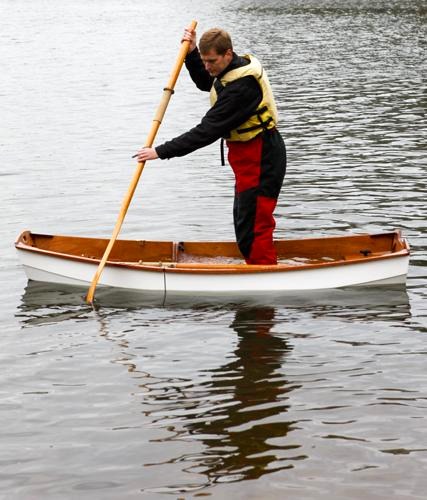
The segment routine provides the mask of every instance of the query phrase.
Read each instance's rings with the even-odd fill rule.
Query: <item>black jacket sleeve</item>
[[[200,56],[197,46],[193,51],[188,54],[185,60],[185,64],[188,71],[193,81],[200,90],[205,91],[210,91],[214,80],[214,77],[211,76],[205,68]]]
[[[198,125],[179,136],[155,148],[158,155],[161,159],[183,156],[208,145],[214,142],[221,137],[227,137],[231,131],[243,123],[254,113],[262,99],[262,92],[258,83],[254,77],[250,76],[246,76],[233,82],[229,83],[219,95],[216,103],[206,114]]]
[[[231,131],[246,121],[256,110],[262,98],[262,92],[258,83],[254,77],[250,76],[246,76],[230,83],[219,93],[217,102],[209,110],[197,126],[177,137],[160,145],[155,148],[159,158],[164,159],[175,157],[183,156],[208,145],[214,142],[221,137],[227,137]]]

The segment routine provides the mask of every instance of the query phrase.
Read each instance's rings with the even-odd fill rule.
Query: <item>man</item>
[[[220,138],[225,138],[228,148],[228,160],[234,172],[236,181],[233,214],[237,244],[247,264],[277,264],[277,256],[273,243],[273,233],[275,226],[273,214],[286,171],[286,149],[282,138],[276,128],[277,120],[277,110],[266,74],[258,60],[252,56],[239,56],[233,52],[232,41],[227,32],[215,28],[204,33],[197,48],[195,31],[185,30],[183,40],[191,41],[185,63],[192,79],[199,89],[210,92],[212,106],[198,125],[181,135],[154,148],[142,148],[137,155],[140,162],[158,158],[163,159],[182,156],[208,145]]]

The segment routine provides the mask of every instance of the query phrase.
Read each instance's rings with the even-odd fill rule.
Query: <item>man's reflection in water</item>
[[[234,481],[257,478],[264,474],[293,466],[291,460],[305,458],[292,451],[287,451],[284,457],[284,450],[291,450],[300,446],[283,443],[283,439],[292,428],[292,422],[287,421],[284,415],[288,408],[287,395],[294,387],[289,385],[280,370],[285,356],[291,348],[287,341],[281,337],[270,332],[274,324],[275,309],[271,307],[239,309],[231,326],[237,334],[238,342],[234,353],[236,358],[229,363],[211,371],[213,378],[203,386],[212,395],[222,395],[222,401],[202,419],[198,419],[184,424],[189,433],[203,436],[201,440],[207,448],[203,455],[198,456],[198,463],[195,468],[208,476],[209,482],[222,481]]]

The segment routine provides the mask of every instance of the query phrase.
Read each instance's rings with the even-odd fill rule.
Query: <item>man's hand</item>
[[[155,148],[152,148],[144,147],[136,153],[133,157],[137,157],[139,162],[142,163],[149,160],[153,160],[158,158],[157,152],[156,152]]]
[[[189,48],[189,52],[191,52],[196,48],[197,44],[197,41],[196,32],[197,31],[186,28],[183,35],[182,42],[185,41],[189,41],[190,43]]]

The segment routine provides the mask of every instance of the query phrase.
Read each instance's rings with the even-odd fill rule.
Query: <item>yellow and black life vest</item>
[[[270,129],[274,128],[277,124],[278,118],[277,110],[270,84],[268,78],[259,61],[254,57],[250,55],[244,55],[243,57],[251,62],[247,65],[231,70],[219,79],[215,79],[210,92],[210,98],[212,107],[216,103],[218,96],[215,86],[219,84],[225,86],[233,81],[246,76],[253,76],[257,79],[262,91],[262,99],[255,113],[246,121],[237,128],[231,131],[229,136],[225,139],[229,141],[240,141],[245,142],[257,136],[261,130]]]

